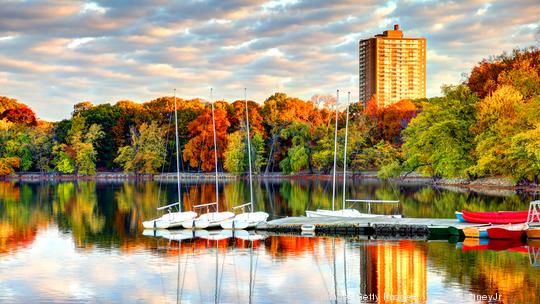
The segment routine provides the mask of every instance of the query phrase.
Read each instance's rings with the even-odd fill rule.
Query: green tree
[[[55,165],[55,169],[62,173],[70,174],[74,172],[75,166],[74,155],[70,155],[72,151],[67,144],[56,144],[53,148],[54,161]]]
[[[314,136],[316,139],[316,144],[313,150],[312,158],[313,166],[317,171],[326,173],[330,172],[333,166],[334,144],[334,133],[329,131],[331,130],[325,126],[321,126],[316,128]]]
[[[10,139],[6,141],[5,146],[5,155],[9,157],[15,157],[19,159],[19,168],[23,171],[27,171],[31,168],[33,159],[32,153],[30,149],[31,145],[30,139],[28,135],[24,129],[15,133]]]
[[[35,169],[41,172],[47,172],[51,170],[52,161],[53,157],[53,129],[51,123],[42,123],[37,126],[28,130],[28,135],[30,139],[30,149],[33,156],[33,161]]]
[[[113,136],[114,134],[112,131],[115,127],[121,115],[120,109],[109,104],[101,104],[95,106],[88,102],[85,102],[75,105],[74,116],[80,115],[85,118],[86,126],[97,125],[103,130],[107,130],[107,132],[103,132],[100,137],[95,139],[94,146],[97,152],[96,157],[96,165],[99,167],[108,168],[112,168],[114,156],[117,152],[118,147],[117,147],[116,142]]]
[[[96,173],[96,158],[97,154],[96,147],[96,143],[104,134],[99,125],[93,124],[88,128],[86,128],[86,121],[84,117],[80,115],[76,115],[72,120],[70,129],[67,135],[68,136],[66,144],[58,144],[54,149],[56,169],[64,173],[88,174],[91,175]]]
[[[254,154],[254,159],[252,160],[254,165],[252,170],[256,173],[261,173],[262,171],[262,167],[266,166],[267,161],[265,157],[265,145],[263,137],[264,136],[259,133],[255,133],[252,137],[251,141],[252,147],[252,154]]]
[[[242,131],[237,131],[229,135],[228,145],[224,153],[224,168],[228,171],[232,173],[239,174],[245,171],[247,163],[246,159],[247,157],[246,148],[247,148],[244,142],[244,135]]]
[[[426,102],[422,102],[421,106],[423,110],[418,116],[412,119],[407,128],[403,131],[404,143],[402,149],[406,160],[403,164],[403,170],[410,172],[417,170],[425,174],[448,177],[455,177],[466,176],[467,170],[474,162],[472,151],[474,147],[474,135],[471,130],[475,123],[476,110],[475,105],[478,101],[477,95],[473,93],[464,85],[443,87],[444,97],[431,98]]]
[[[291,145],[287,152],[287,156],[280,162],[280,167],[284,173],[294,173],[299,172],[310,167],[310,158],[311,150],[309,145],[310,135],[309,125],[304,123],[294,122],[281,131],[281,138],[285,140],[290,140]]]
[[[540,98],[526,99],[518,89],[508,85],[503,85],[477,104],[478,114],[475,128],[476,136],[476,147],[475,151],[477,158],[476,164],[469,169],[471,173],[479,176],[492,175],[500,175],[512,177],[516,180],[525,179],[533,179],[537,180],[540,173],[540,160],[537,156],[539,150],[537,145],[538,141],[535,137],[540,120],[538,116],[540,109]]]
[[[155,174],[162,165],[166,154],[166,143],[164,137],[164,133],[160,127],[156,122],[152,122],[150,125],[143,123],[138,130],[132,127],[131,134],[131,145],[122,147],[119,150],[118,156],[116,157],[115,162],[121,165],[126,172],[134,172],[146,174]]]

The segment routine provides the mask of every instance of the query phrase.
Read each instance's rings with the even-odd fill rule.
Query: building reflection
[[[363,292],[365,294],[376,294],[380,303],[426,302],[427,296],[427,289],[426,276],[427,272],[426,257],[426,244],[413,241],[406,241],[388,242],[373,242],[361,249],[365,254],[365,258],[362,264],[366,279]]]

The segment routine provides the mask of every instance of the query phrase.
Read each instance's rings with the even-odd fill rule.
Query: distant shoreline
[[[138,174],[119,172],[99,172],[94,175],[84,175],[45,173],[20,173],[4,176],[0,176],[0,180],[23,181],[75,181],[82,180],[111,181],[172,181],[176,180],[176,173],[169,173],[153,175],[147,174]],[[498,177],[484,178],[475,180],[457,179],[437,179],[416,174],[388,179],[392,182],[411,183],[409,182],[431,184],[435,186],[452,187],[467,189],[498,189],[531,192],[535,192],[540,191],[540,185],[516,185],[510,178]],[[258,174],[254,175],[254,179],[278,179],[301,180],[325,180],[332,179],[332,174],[303,174],[287,175],[279,173],[272,173],[268,174]],[[180,173],[181,180],[203,180],[214,179],[214,173]],[[350,179],[382,180],[375,171],[363,171],[359,172],[349,173]],[[242,175],[236,175],[222,172],[218,174],[220,179],[244,179],[248,176]],[[337,179],[342,179],[342,173],[336,175]]]

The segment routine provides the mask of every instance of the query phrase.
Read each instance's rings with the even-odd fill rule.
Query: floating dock
[[[456,219],[426,218],[391,218],[382,217],[364,218],[322,217],[289,217],[273,220],[261,225],[257,226],[256,230],[262,230],[278,232],[302,233],[302,226],[313,225],[315,228],[315,233],[338,235],[372,235],[382,237],[391,237],[407,239],[418,237],[441,238],[448,238],[451,234],[449,227],[460,229],[467,227],[472,227],[485,226],[481,224],[461,222]]]

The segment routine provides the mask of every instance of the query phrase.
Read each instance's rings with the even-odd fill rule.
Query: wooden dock
[[[264,224],[257,226],[257,230],[262,230],[280,232],[302,233],[302,225],[315,225],[315,233],[339,235],[373,235],[381,237],[390,237],[407,239],[421,237],[442,238],[451,236],[448,227],[454,227],[460,229],[467,227],[484,226],[481,224],[460,222],[456,219],[424,218],[391,218],[385,217],[363,218],[321,217],[288,217],[270,221]]]

